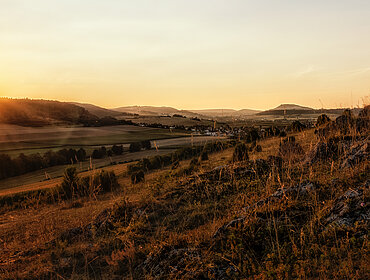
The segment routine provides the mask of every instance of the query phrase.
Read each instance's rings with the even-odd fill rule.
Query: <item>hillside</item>
[[[175,108],[169,107],[140,106],[126,106],[128,107],[123,107],[112,109],[119,112],[123,112],[127,113],[136,114],[143,116],[155,116],[168,115],[179,114],[190,118],[194,117],[201,118],[228,117],[235,116],[251,116],[261,111],[249,109],[236,110],[232,109],[211,109],[189,110],[180,110]]]
[[[5,269],[4,279],[219,279],[368,279],[369,265],[369,249],[368,236],[370,211],[369,144],[370,106],[355,118],[346,114],[315,129],[289,134],[286,138],[270,137],[257,141],[258,149],[251,143],[226,142],[179,150],[169,155],[147,158],[131,165],[123,164],[108,167],[108,172],[94,171],[95,177],[77,178],[75,174],[66,173],[65,184],[83,186],[84,182],[104,182],[104,189],[98,194],[94,185],[86,187],[87,193],[72,199],[66,198],[67,187],[29,194],[29,198],[22,202],[22,195],[2,198],[2,230],[0,248],[0,266]]]
[[[293,104],[282,104],[276,107],[276,108],[257,113],[256,116],[270,116],[274,117],[295,116],[299,116],[306,117],[315,118],[319,115],[323,114],[327,114],[334,118],[337,117],[344,112],[347,108],[327,109],[315,109],[299,105]],[[359,108],[355,108],[350,110],[356,115],[358,114],[361,109]]]
[[[163,106],[162,107],[148,106],[128,106],[126,107],[122,107],[111,109],[112,110],[125,113],[136,114],[142,116],[154,116],[171,115],[177,114],[188,117],[205,117],[200,114],[195,113],[187,110],[179,110],[171,107],[167,107]]]
[[[206,116],[213,117],[227,117],[236,116],[234,117],[241,116],[250,116],[254,115],[259,112],[261,112],[257,110],[247,109],[236,110],[232,109],[206,109],[202,110],[189,110],[192,112]]]
[[[22,126],[41,126],[51,124],[81,124],[98,120],[98,117],[92,114],[85,109],[76,105],[57,101],[22,99],[16,99],[0,98],[0,123],[21,125]]]
[[[271,111],[284,110],[303,110],[310,111],[315,109],[299,105],[293,104],[282,104],[273,109],[271,109]]]
[[[92,104],[84,103],[73,102],[69,102],[69,103],[83,108],[90,112],[92,114],[100,118],[109,116],[111,117],[115,117],[124,115],[123,113],[97,106]]]

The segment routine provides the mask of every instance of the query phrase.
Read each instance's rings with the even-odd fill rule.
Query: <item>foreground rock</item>
[[[335,201],[333,206],[328,213],[324,219],[325,223],[325,228],[332,225],[341,226],[354,226],[356,222],[361,222],[363,221],[368,222],[370,219],[370,204],[368,200],[366,200],[365,192],[369,192],[370,181],[367,181],[364,185],[355,189],[349,190],[337,199]]]
[[[359,163],[370,159],[369,155],[370,149],[369,140],[367,139],[363,141],[358,143],[357,143],[351,147],[347,154],[346,155],[341,165],[341,168],[347,168],[356,166]]]
[[[351,137],[333,137],[327,140],[320,140],[310,151],[307,155],[304,164],[312,165],[313,164],[320,161],[337,160],[341,161],[340,167],[343,168],[353,167],[359,163],[365,160],[369,160],[369,154],[370,148],[369,143],[369,139],[359,139],[355,137]]]

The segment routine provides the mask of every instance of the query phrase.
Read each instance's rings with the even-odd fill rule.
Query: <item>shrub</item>
[[[123,153],[123,147],[122,145],[118,146],[117,145],[113,145],[111,149],[113,153],[113,154],[118,155],[122,155]]]
[[[279,137],[286,137],[287,135],[285,131],[281,131],[279,134]]]
[[[209,159],[208,154],[208,152],[204,150],[201,154],[201,160],[204,161],[208,160]]]
[[[107,155],[107,151],[105,147],[104,146],[99,149],[95,149],[92,154],[91,157],[94,159],[99,159],[103,158]]]
[[[295,138],[294,136],[291,136],[286,138],[281,142],[280,143],[279,150],[279,154],[280,156],[289,157],[295,157],[304,153],[302,146],[298,143],[296,143]]]
[[[305,129],[305,125],[300,122],[300,121],[297,120],[295,121],[291,124],[291,130],[295,132],[300,132],[304,130]]]
[[[252,128],[246,135],[245,140],[247,143],[251,143],[256,141],[260,139],[260,136],[258,130],[254,128]]]
[[[136,172],[131,175],[131,180],[132,184],[136,184],[144,180],[145,176],[144,172],[141,170]]]
[[[144,158],[141,160],[144,171],[146,172],[152,169],[153,169],[151,165],[151,163],[149,159],[148,158]]]
[[[244,143],[240,143],[235,147],[233,155],[233,160],[234,162],[239,161],[245,161],[249,159],[248,151],[247,147]]]
[[[320,115],[317,119],[316,124],[317,127],[325,124],[330,122],[331,121],[329,117],[325,114]]]
[[[199,162],[197,158],[193,158],[190,163],[190,166],[195,166],[199,164]]]
[[[141,150],[141,148],[142,148],[140,143],[138,142],[133,142],[135,143],[131,143],[129,147],[129,151],[132,152],[137,152]]]
[[[100,186],[101,190],[104,192],[108,192],[113,190],[119,187],[119,182],[118,184],[117,178],[114,172],[112,171],[108,172],[104,170],[101,171],[101,172],[95,175],[94,176],[94,180],[95,186]]]
[[[142,148],[146,150],[150,150],[151,148],[151,142],[148,140],[144,140],[146,141],[143,141],[140,143]]]
[[[256,152],[262,152],[262,148],[261,145],[257,145],[255,148]]]
[[[74,197],[76,194],[76,193],[78,186],[78,179],[77,172],[75,167],[67,167],[64,173],[63,180],[61,184],[61,189],[65,197],[65,198],[69,199]]]

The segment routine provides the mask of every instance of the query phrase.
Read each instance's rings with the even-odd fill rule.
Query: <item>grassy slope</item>
[[[354,188],[368,179],[369,163],[365,162],[352,169],[340,170],[337,162],[316,163],[310,168],[304,168],[301,160],[284,165],[283,173],[262,173],[253,178],[235,176],[232,171],[235,165],[215,173],[209,170],[229,163],[232,153],[230,149],[210,156],[210,160],[201,163],[193,176],[182,175],[190,161],[182,162],[180,168],[174,171],[166,169],[149,174],[144,183],[132,186],[126,176],[120,177],[120,183],[123,187],[123,193],[106,195],[95,201],[82,201],[83,207],[75,209],[64,204],[41,207],[34,212],[27,210],[19,210],[5,215],[0,226],[2,245],[0,259],[4,260],[0,265],[7,277],[58,278],[58,274],[65,278],[123,278],[177,278],[226,278],[287,279],[291,278],[342,279],[367,279],[369,258],[367,239],[354,237],[365,228],[361,223],[352,228],[334,227],[322,232],[322,219],[332,206],[336,198],[349,189]],[[242,210],[284,186],[288,186],[308,180],[321,186],[313,195],[304,199],[289,197],[281,203]],[[113,226],[110,230],[86,231],[92,235],[72,235],[63,239],[58,238],[65,229],[89,224],[100,210],[117,203],[110,215]],[[251,160],[277,154],[280,139],[269,139],[261,142],[263,152],[250,154]],[[219,238],[212,236],[223,225],[242,213],[248,217],[245,221]],[[312,131],[297,135],[297,140],[306,152],[316,141]],[[38,222],[40,216],[44,217],[41,226]],[[243,168],[246,164],[236,164]]]

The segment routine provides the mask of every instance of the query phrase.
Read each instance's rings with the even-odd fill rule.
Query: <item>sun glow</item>
[[[370,94],[370,36],[370,5],[368,1],[310,1],[306,3],[295,3],[291,1],[211,1],[171,1],[95,1],[34,1],[18,0],[1,2],[0,7],[0,62],[0,94],[4,96],[40,98],[87,102],[109,107],[128,105],[165,105],[188,109],[223,107],[234,108],[270,108],[281,103],[297,103],[315,107],[357,106],[363,97]]]

